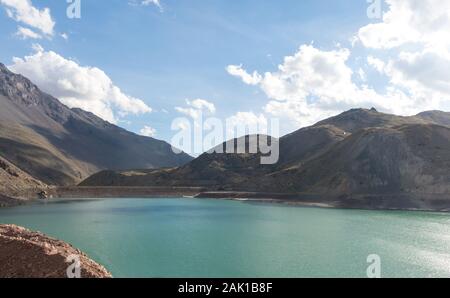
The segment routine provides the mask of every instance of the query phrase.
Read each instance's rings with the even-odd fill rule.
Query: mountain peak
[[[17,103],[27,106],[35,106],[41,103],[45,102],[48,104],[53,102],[57,102],[57,100],[52,98],[48,95],[40,91],[38,87],[29,80],[21,75],[11,72],[5,65],[0,63],[0,94],[4,95],[11,100]]]
[[[375,108],[370,109],[364,109],[361,108],[357,109],[352,109],[348,111],[342,113],[336,116],[326,119],[316,124],[315,126],[327,125],[331,125],[341,129],[346,132],[354,133],[359,130],[370,127],[390,126],[406,124],[417,121],[415,119],[382,113],[378,112]]]
[[[352,114],[359,113],[357,114],[361,113],[365,114],[366,113],[379,113],[378,110],[373,107],[371,109],[359,108],[351,109],[342,113],[341,115]]]

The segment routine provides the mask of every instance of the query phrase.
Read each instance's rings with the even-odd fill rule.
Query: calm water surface
[[[94,200],[64,201],[37,204],[0,210],[0,223],[17,224],[69,242],[109,269],[117,277],[366,277],[367,255],[378,254],[382,261],[382,276],[387,277],[450,277],[450,214],[440,213],[364,211],[306,208],[216,200],[174,199],[98,199]]]

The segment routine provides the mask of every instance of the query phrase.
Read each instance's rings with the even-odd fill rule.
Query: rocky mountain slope
[[[441,111],[428,111],[426,112],[422,112],[416,116],[426,121],[445,126],[450,126],[450,113]]]
[[[33,232],[21,227],[10,225],[0,225],[0,278],[67,278],[67,270],[70,265],[75,263],[67,257],[74,256],[78,256],[80,261],[80,278],[109,278],[113,276],[102,266],[90,259],[85,254],[66,243],[55,239],[50,238],[41,233]]]
[[[143,171],[127,172],[113,171],[101,172],[85,180],[81,185],[88,186],[100,185],[149,186],[186,186],[190,185],[205,186],[212,190],[246,191],[288,193],[304,193],[345,198],[355,195],[381,195],[420,194],[422,198],[433,197],[447,197],[450,207],[450,127],[446,126],[450,117],[450,113],[438,112],[426,112],[413,117],[402,117],[380,113],[375,110],[355,109],[323,121],[311,127],[301,129],[280,139],[280,161],[274,166],[260,166],[258,154],[205,154],[182,167],[163,171]]]
[[[413,193],[417,192],[429,194],[450,194],[450,128],[431,124],[413,124],[390,128],[369,128],[358,131],[333,147],[325,153],[311,160],[302,167],[295,169],[287,169],[273,174],[271,178],[277,182],[277,190],[285,189],[291,191],[330,194],[378,194]]]
[[[262,177],[285,167],[297,165],[319,154],[346,136],[342,130],[325,125],[305,128],[279,139],[265,136],[266,140],[279,143],[279,163],[272,165],[261,165],[261,152],[254,154],[249,151],[250,136],[232,140],[219,146],[222,149],[218,152],[226,152],[227,143],[234,143],[235,153],[240,143],[246,145],[242,148],[245,154],[211,153],[205,153],[189,163],[181,167],[159,170],[110,171],[103,171],[90,177],[79,185],[86,186],[196,186],[206,186],[218,189],[233,189],[238,185],[245,185],[249,186]],[[258,142],[260,136],[253,136]]]
[[[173,167],[183,165],[193,159],[186,154],[174,154],[168,143],[151,138],[136,135],[112,124],[106,122],[92,114],[79,109],[70,109],[51,96],[42,92],[31,82],[22,76],[10,72],[4,65],[0,64],[0,155],[5,159],[33,177],[47,184],[58,185],[74,185],[90,175],[103,169],[117,169]]]
[[[3,195],[3,198],[0,197],[0,206],[7,205],[21,202],[15,202],[10,198],[36,197],[36,194],[47,189],[47,185],[36,179],[31,176],[15,166],[11,163],[0,156],[0,194]]]

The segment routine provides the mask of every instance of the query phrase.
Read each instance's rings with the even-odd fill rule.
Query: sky
[[[176,131],[172,125],[175,118],[182,117],[196,119],[201,115],[239,123],[252,123],[264,128],[274,119],[278,119],[281,129],[275,134],[282,135],[352,108],[376,108],[380,111],[402,115],[412,115],[425,110],[450,110],[450,1],[444,0],[277,0],[74,0],[70,3],[56,0],[0,0],[0,61],[12,70],[29,78],[43,90],[59,99],[66,105],[85,109],[104,119],[136,133],[170,141]]]

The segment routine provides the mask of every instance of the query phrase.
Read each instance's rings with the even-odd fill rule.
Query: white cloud
[[[359,68],[358,73],[359,76],[362,81],[366,81],[367,79],[365,71],[361,68]]]
[[[389,10],[384,14],[382,22],[365,26],[359,30],[358,36],[364,46],[368,48],[377,49],[378,54],[381,58],[368,57],[366,62],[379,72],[387,76],[389,80],[388,89],[397,91],[401,90],[408,96],[411,103],[416,105],[417,109],[450,109],[450,38],[450,1],[434,0],[386,0]],[[386,49],[391,49],[388,59],[384,54]]]
[[[141,3],[143,5],[152,5],[152,4],[157,6],[160,7],[161,7],[160,1],[158,0],[142,0]]]
[[[448,47],[450,44],[449,35],[450,21],[450,1],[442,0],[385,0],[389,7],[389,9],[383,16],[382,22],[367,25],[361,28],[358,33],[358,37],[366,47],[380,49],[397,47],[409,43],[419,43],[429,45],[435,47]]]
[[[156,134],[156,129],[153,128],[149,126],[144,126],[140,131],[140,135],[148,137],[154,137]]]
[[[214,104],[206,100],[202,99],[196,99],[194,100],[186,100],[186,103],[187,107],[176,107],[175,110],[190,117],[194,119],[199,119],[201,115],[205,114],[210,115],[215,113],[216,109]]]
[[[444,74],[449,64],[443,60],[434,65],[434,69],[430,69],[429,62],[417,60],[419,57],[403,55],[403,60],[393,61],[387,66],[380,60],[372,57],[367,61],[379,70],[390,74],[391,82],[382,94],[365,85],[358,85],[353,80],[353,70],[346,64],[351,52],[347,49],[339,49],[331,51],[322,51],[310,45],[303,45],[295,55],[286,57],[283,64],[279,66],[277,71],[265,73],[258,85],[270,99],[264,108],[265,112],[273,116],[293,121],[294,127],[310,125],[322,119],[351,108],[360,107],[368,108],[374,107],[382,111],[398,114],[410,115],[427,109],[442,108],[447,106],[442,93],[449,87],[448,83],[450,79]],[[429,87],[433,83],[433,89],[441,88],[441,93],[433,93]],[[440,75],[438,80],[433,80],[429,77],[431,73]],[[432,73],[419,70],[426,66]],[[409,77],[401,75],[409,68]]]
[[[320,50],[311,45],[303,45],[294,55],[286,57],[277,70],[263,74],[257,72],[249,73],[240,66],[228,66],[227,71],[232,75],[238,77],[246,84],[259,86],[270,100],[264,107],[266,113],[285,119],[292,119],[296,126],[304,126],[350,108],[361,107],[368,108],[372,106],[382,111],[403,115],[411,115],[421,111],[435,109],[450,110],[450,23],[450,1],[434,0],[385,0],[389,6],[388,12],[384,14],[382,21],[362,27],[357,36],[363,46],[370,50],[370,55],[365,60],[357,59],[350,60],[351,52],[338,46],[333,50]],[[371,73],[366,72],[368,65],[387,78],[385,83],[377,81],[377,90],[367,85],[370,80]],[[355,47],[355,37],[351,41]]]
[[[235,137],[240,137],[246,135],[259,134],[257,133],[268,134],[268,120],[264,114],[260,114],[258,115],[252,112],[237,112],[236,114],[228,118],[227,119],[227,135],[235,135]],[[245,128],[249,131],[241,132],[238,131],[238,136],[234,130],[235,127]]]
[[[36,52],[43,52],[44,50],[44,49],[40,44],[36,43],[35,43],[33,44],[32,45],[32,49]]]
[[[187,104],[192,107],[196,109],[205,110],[212,114],[214,114],[216,111],[215,105],[212,103],[202,99],[196,99],[192,101],[187,100]]]
[[[128,3],[131,5],[136,6],[140,5],[143,6],[148,6],[153,5],[159,8],[161,12],[163,11],[163,7],[160,0],[132,0]]]
[[[415,85],[419,85],[424,88],[444,93],[450,96],[450,53],[441,53],[430,50],[424,50],[426,51],[416,53],[404,52],[400,53],[398,59],[390,61],[387,71],[392,80],[393,83],[407,86],[412,84],[411,88],[415,88]]]
[[[61,100],[65,104],[71,108],[80,108],[91,112],[104,119],[113,123],[116,123],[118,119],[116,113],[121,117],[131,114],[149,113],[153,110],[140,99],[124,94],[101,69],[94,67],[82,66],[71,60],[67,59],[52,51],[45,51],[40,45],[33,45],[35,51],[32,55],[21,58],[13,58],[14,64],[10,66],[10,69],[27,77],[43,90]]]
[[[407,103],[399,99],[397,92],[391,92],[382,96],[367,86],[359,86],[353,82],[353,71],[347,64],[350,54],[350,50],[340,48],[330,51],[322,51],[310,45],[304,45],[292,56],[285,57],[283,64],[279,66],[277,71],[268,72],[263,75],[255,74],[249,76],[261,78],[257,84],[271,100],[264,107],[265,112],[277,117],[286,118],[294,121],[295,125],[303,126],[312,124],[319,120],[353,107],[375,107],[384,110],[393,110],[398,111],[404,109]],[[247,75],[243,74],[239,76],[246,83],[252,85],[254,82],[245,79]],[[392,96],[396,97],[395,104],[392,103]]]
[[[52,18],[49,8],[45,8],[41,10],[33,6],[32,2],[29,0],[0,0],[0,4],[5,6],[8,16],[18,22],[20,22],[40,31],[44,35],[49,37],[53,36],[55,23]]]
[[[385,65],[385,63],[380,59],[376,58],[372,56],[368,56],[367,59],[368,64],[371,66],[380,73],[384,73]]]
[[[245,83],[251,85],[256,85],[261,82],[262,78],[256,71],[252,74],[248,74],[243,68],[242,70],[242,65],[236,66],[238,65],[229,65],[226,69],[228,73],[234,76],[241,78],[244,82]]]
[[[402,52],[394,59],[389,59],[383,70],[389,79],[391,88],[400,88],[405,90],[412,102],[416,103],[418,107],[423,110],[428,109],[437,109],[450,110],[450,53],[446,52],[441,52],[429,49],[418,52]]]
[[[30,29],[19,26],[16,35],[23,39],[42,39],[42,36],[39,34]]]

